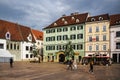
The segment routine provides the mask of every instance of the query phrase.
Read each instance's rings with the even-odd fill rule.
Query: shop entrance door
[[[60,54],[59,57],[59,62],[64,62],[65,60],[65,55],[64,54]]]

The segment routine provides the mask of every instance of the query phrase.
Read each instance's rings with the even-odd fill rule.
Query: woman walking
[[[92,73],[93,73],[93,61],[90,61],[90,67],[89,72]]]

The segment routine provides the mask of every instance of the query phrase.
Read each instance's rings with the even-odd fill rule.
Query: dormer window
[[[54,23],[54,26],[57,26],[57,23]]]
[[[91,21],[95,21],[95,18],[91,18]]]
[[[102,19],[103,21],[103,17],[99,17],[100,22]]]
[[[65,20],[64,24],[68,24],[67,20],[66,22]]]
[[[72,15],[71,19],[74,20],[75,19]]]
[[[64,17],[63,19],[62,17],[62,21],[65,21]]]
[[[27,36],[28,41],[32,41],[32,35],[30,33],[28,37]]]
[[[76,23],[80,22],[79,21],[79,19],[76,19]]]
[[[10,41],[10,36],[11,36],[9,32],[7,32],[5,36],[7,40],[8,38]]]

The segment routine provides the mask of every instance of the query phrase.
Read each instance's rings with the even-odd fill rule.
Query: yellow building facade
[[[108,14],[103,14],[105,15],[101,15],[90,17],[89,17],[85,25],[86,25],[85,28],[85,57],[94,56],[94,55],[99,56],[104,56],[109,57],[110,53],[109,55],[110,47],[110,34],[109,27],[110,21],[109,23],[109,18]]]

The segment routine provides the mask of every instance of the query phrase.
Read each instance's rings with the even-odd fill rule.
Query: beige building
[[[109,21],[109,16],[108,14],[105,14],[101,15],[89,17],[88,18],[86,22],[85,31],[85,56],[96,56],[94,55],[99,56],[104,56],[109,57],[110,45],[110,40],[109,25],[110,22]]]

